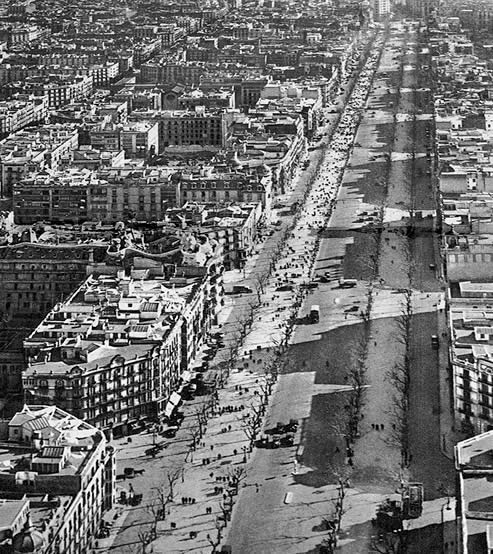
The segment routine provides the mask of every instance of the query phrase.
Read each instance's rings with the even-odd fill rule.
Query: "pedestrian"
[[[382,430],[384,430],[384,424],[380,424],[381,431]]]
[[[214,448],[214,446],[212,443],[210,446],[210,447],[211,452]]]

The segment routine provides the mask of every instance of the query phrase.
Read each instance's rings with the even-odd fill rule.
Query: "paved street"
[[[225,422],[219,411],[214,412],[206,432],[204,444],[191,452],[190,445],[196,426],[196,413],[204,404],[204,397],[197,397],[196,401],[184,404],[185,420],[175,439],[166,441],[148,432],[133,437],[131,442],[126,440],[116,441],[119,468],[138,466],[143,472],[131,479],[120,482],[119,490],[127,493],[131,490],[143,494],[143,503],[136,507],[121,506],[115,511],[112,535],[101,542],[101,550],[118,552],[133,551],[152,522],[159,488],[164,484],[163,473],[179,471],[181,476],[175,485],[176,497],[193,493],[198,502],[184,506],[176,506],[176,501],[168,508],[171,513],[158,527],[158,539],[152,544],[153,552],[171,552],[208,551],[217,533],[214,523],[220,512],[221,496],[215,497],[210,474],[223,470],[228,456],[233,456],[231,464],[244,466],[243,449],[248,442],[241,424],[241,414],[235,415]],[[279,282],[275,277],[265,284],[255,323],[242,347],[248,360],[242,367],[250,365],[248,371],[234,371],[226,387],[219,393],[218,406],[245,406],[259,393],[258,372],[262,373],[262,363],[266,356],[266,350],[276,338],[283,334],[288,308],[292,303],[292,294],[274,294]],[[277,250],[284,234],[293,223],[293,216],[274,214],[278,224],[271,228],[273,232],[263,237],[242,272],[232,271],[225,274],[225,286],[227,291],[229,283],[240,283],[258,289],[258,274],[270,266],[273,251]],[[243,295],[226,296],[224,309],[220,312],[217,330],[221,329],[224,333],[225,348],[220,349],[212,364],[226,360],[229,347],[233,342],[239,323],[250,310],[256,293]],[[311,184],[323,158],[321,148],[309,152],[311,163],[308,171],[299,171],[291,187],[281,199],[283,204],[290,205],[304,197],[307,186]],[[341,115],[328,116],[322,141],[325,145]],[[297,245],[307,258],[313,255],[315,242],[310,240],[306,245],[300,235]],[[155,441],[166,444],[165,448],[154,458],[146,457],[145,452]],[[354,79],[349,79],[336,101],[342,106],[354,85]],[[206,466],[202,465],[203,448],[207,449],[213,446],[214,455]],[[305,266],[295,280],[298,284],[310,274],[310,266]],[[170,532],[175,509],[181,526]],[[258,360],[254,360],[247,352],[256,350],[261,347]],[[211,513],[203,514],[205,500],[211,508]],[[248,388],[249,394],[239,393],[235,387]],[[306,222],[303,226],[310,239],[312,234]],[[190,540],[190,531],[196,532],[198,536]],[[346,156],[342,153],[341,164]],[[313,207],[317,203],[312,197]]]
[[[330,224],[322,235],[313,275],[329,275],[332,282],[321,284],[308,295],[300,315],[306,315],[314,303],[320,306],[320,323],[297,326],[290,354],[292,373],[282,377],[273,401],[272,413],[284,414],[284,419],[294,416],[294,406],[307,410],[297,452],[257,452],[251,470],[259,481],[264,478],[262,503],[257,503],[250,490],[241,493],[227,541],[235,552],[309,552],[314,544],[313,532],[324,516],[330,515],[330,499],[335,493],[331,472],[338,467],[345,468],[344,443],[338,429],[338,416],[344,408],[345,375],[354,350],[363,335],[361,314],[367,306],[368,284],[375,270],[379,273],[372,286],[371,336],[366,359],[369,381],[360,438],[356,441],[355,460],[347,512],[342,520],[346,538],[340,542],[343,552],[359,553],[366,551],[377,504],[394,491],[402,478],[424,482],[426,499],[438,498],[437,483],[451,484],[453,476],[452,464],[440,451],[440,412],[448,409],[440,404],[437,352],[431,349],[430,335],[438,332],[440,319],[444,318],[444,297],[439,275],[428,266],[435,263],[433,224],[433,192],[423,152],[425,131],[430,119],[426,114],[414,123],[415,103],[421,104],[428,91],[414,91],[416,81],[417,43],[408,36],[394,32],[384,50],[363,117]],[[412,288],[413,332],[411,341],[412,371],[410,421],[411,465],[403,472],[400,467],[401,454],[395,442],[389,410],[395,393],[386,375],[405,353],[397,332],[397,319],[402,313],[405,295],[399,290]],[[406,233],[408,217],[418,209],[423,211],[424,220],[417,222],[420,232],[410,239]],[[368,227],[368,220],[377,221],[382,207],[384,227],[378,246]],[[339,289],[336,279],[342,277],[363,279],[356,288]],[[298,475],[279,474],[279,468],[292,468],[296,457]],[[288,506],[281,502],[288,491],[293,493]],[[419,539],[411,551],[422,552]],[[278,391],[295,389],[282,397]],[[375,432],[371,424],[379,424],[380,430]],[[404,42],[409,46],[398,55]]]
[[[354,460],[340,543],[343,552],[359,554],[367,548],[376,507],[388,494],[393,494],[401,479],[422,480],[428,500],[439,496],[435,484],[452,476],[451,462],[441,454],[440,414],[446,409],[441,403],[437,352],[432,350],[429,338],[444,317],[444,299],[438,272],[428,268],[435,260],[433,225],[433,196],[422,145],[428,118],[414,122],[415,76],[417,43],[401,31],[394,30],[385,46],[370,91],[366,83],[378,58],[374,52],[360,84],[348,82],[345,90],[353,93],[345,111],[328,122],[321,148],[310,151],[310,170],[300,171],[274,212],[272,232],[265,233],[242,271],[225,272],[225,290],[238,283],[252,288],[251,294],[227,295],[215,329],[224,331],[225,348],[221,349],[212,364],[224,361],[247,314],[255,314],[240,350],[240,358],[208,419],[206,431],[196,448],[191,448],[199,412],[208,398],[200,397],[184,405],[185,420],[177,434],[154,459],[145,458],[145,449],[162,438],[146,432],[118,445],[119,467],[140,466],[145,472],[119,484],[122,491],[144,492],[142,506],[118,508],[113,525],[114,533],[100,546],[114,552],[133,552],[144,530],[149,527],[166,472],[176,472],[175,501],[166,506],[166,518],[158,523],[153,552],[210,552],[216,542],[233,546],[233,552],[313,552],[325,535],[322,519],[329,517],[336,490],[334,475],[348,472],[341,421],[349,391],[347,374],[363,341],[366,345],[367,386],[360,435],[354,446]],[[242,417],[259,398],[265,363],[286,333],[298,290],[315,277],[322,281],[315,288],[305,289],[284,372],[278,380],[265,419],[266,430],[292,418],[301,422],[293,446],[273,450],[256,448],[250,454]],[[412,288],[413,332],[412,338],[411,437],[411,465],[403,472],[400,467],[401,453],[393,435],[390,410],[395,394],[387,374],[405,353],[396,329],[408,288]],[[243,474],[230,525],[218,534],[217,523],[223,516],[225,499],[214,488],[235,469]],[[413,238],[407,235],[409,217],[419,208],[424,215]],[[320,322],[307,325],[306,317],[314,304],[320,306]],[[345,289],[337,286],[339,277],[359,279],[356,287]],[[282,208],[304,198],[304,204],[295,216]],[[364,316],[371,295],[369,336]],[[423,175],[418,184],[413,176],[418,165]],[[194,500],[183,505],[179,498]]]

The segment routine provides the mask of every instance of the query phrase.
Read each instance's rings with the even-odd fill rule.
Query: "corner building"
[[[218,303],[216,266],[212,264],[206,267],[195,267],[191,277],[169,278],[162,276],[151,276],[148,269],[134,270],[129,277],[121,270],[115,275],[90,276],[65,303],[57,305],[23,343],[29,365],[23,374],[23,383],[28,403],[55,404],[102,429],[111,429],[117,435],[126,433],[129,427],[146,418],[156,419],[164,413],[171,394],[179,388],[182,373],[193,361],[211,325]]]

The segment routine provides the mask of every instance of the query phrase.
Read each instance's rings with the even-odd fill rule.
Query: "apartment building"
[[[48,112],[48,100],[46,96],[40,96],[38,97],[32,96],[25,100],[12,100],[0,102],[0,138],[4,138],[8,135],[30,125],[42,122],[46,119]]]
[[[261,204],[266,218],[270,217],[272,202],[272,174],[270,168],[264,165],[259,165],[250,169],[246,166],[242,169],[241,164],[235,168],[215,168],[211,166],[206,166],[187,172],[181,172],[179,195],[181,207],[188,202],[193,202],[227,204],[233,202],[252,202]]]
[[[103,432],[55,406],[26,406],[2,427],[2,447],[0,477],[0,532],[3,537],[2,548],[10,548],[9,552],[39,552],[45,554],[85,554],[91,551],[103,522],[103,516],[116,502],[116,469],[113,448],[109,446]]]
[[[90,130],[89,134],[91,145],[96,148],[107,151],[123,150],[127,158],[145,158],[158,152],[159,146],[159,126],[156,121],[133,121],[123,124],[109,124],[105,122]]]
[[[18,244],[0,247],[0,280],[2,284],[0,288],[0,312],[3,317],[9,318],[15,315],[26,315],[36,319],[41,317],[57,303],[67,298],[87,277],[87,268],[90,264],[103,261],[108,247],[106,242],[91,244],[79,244],[75,241],[64,244],[35,244],[27,242],[22,242]]]
[[[27,76],[21,81],[10,83],[4,87],[12,94],[25,93],[48,97],[48,105],[50,109],[55,109],[75,101],[79,101],[88,97],[91,93],[93,89],[93,79],[91,75],[75,75],[54,73],[54,74]]]
[[[140,82],[145,83],[180,83],[188,85],[199,85],[202,76],[207,72],[205,66],[194,63],[180,62],[175,62],[165,60],[161,61],[150,61],[141,65]]]
[[[140,221],[151,221],[163,219],[168,208],[178,204],[180,183],[175,168],[159,167],[138,167],[123,165],[92,170],[69,167],[63,171],[55,172],[46,170],[40,173],[34,173],[14,185],[13,190],[13,209],[15,222],[23,225],[34,224],[41,221],[60,224],[67,223],[77,224],[89,221],[111,223],[133,219]]]
[[[72,125],[46,125],[34,130],[21,130],[0,141],[0,189],[2,196],[12,196],[13,184],[20,181],[30,173],[47,168],[57,171],[61,166],[63,160],[70,152],[78,147],[78,129]]]
[[[453,550],[462,554],[474,554],[482,552],[490,552],[493,548],[493,528],[491,522],[493,514],[489,501],[493,493],[493,488],[491,482],[491,474],[493,470],[493,465],[491,459],[491,452],[493,448],[493,431],[489,431],[457,443],[455,450],[455,461],[457,490],[456,494],[457,502],[456,510],[451,510],[457,519],[457,533],[449,543]]]
[[[139,419],[147,417],[155,419],[163,415],[172,393],[178,389],[182,372],[189,367],[212,322],[217,304],[215,283],[211,286],[211,278],[216,279],[216,265],[195,266],[195,276],[187,277],[185,268],[181,273],[186,276],[167,279],[164,274],[152,276],[149,270],[134,269],[129,277],[120,271],[113,275],[91,275],[71,296],[66,302],[58,304],[24,342],[28,366],[22,376],[28,402],[55,404],[99,427],[121,433]],[[153,257],[167,259],[167,253]]]

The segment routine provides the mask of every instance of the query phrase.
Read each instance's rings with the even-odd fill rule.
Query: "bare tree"
[[[394,443],[399,443],[401,448],[401,467],[408,467],[409,463],[409,399],[411,379],[411,368],[412,364],[411,355],[411,342],[413,307],[413,295],[411,290],[407,289],[404,293],[404,299],[401,314],[397,319],[398,340],[404,345],[404,352],[402,360],[394,364],[387,376],[392,383],[396,392],[393,396],[392,405],[388,411],[393,420],[393,430],[390,436],[390,441]]]
[[[165,520],[168,510],[168,506],[172,501],[169,490],[166,484],[164,482],[158,486],[152,488],[155,492],[156,500],[159,507],[158,510],[158,516],[159,520]]]
[[[213,538],[209,533],[207,536],[208,541],[212,547],[212,554],[216,554],[218,552],[217,548],[218,548],[222,540],[223,536],[222,532],[225,526],[225,524],[220,518],[216,518],[215,529],[216,527],[216,534]]]
[[[328,466],[328,471],[336,478],[337,486],[337,496],[332,499],[330,513],[326,516],[322,518],[322,522],[329,535],[322,540],[322,552],[333,553],[337,546],[338,534],[341,528],[341,523],[343,515],[348,511],[345,505],[346,490],[350,485],[351,468],[346,466],[340,467],[336,467]]]
[[[359,423],[361,419],[361,414],[364,404],[367,385],[367,369],[366,362],[368,343],[367,333],[365,333],[358,341],[353,350],[353,354],[347,377],[348,383],[352,388],[349,400],[349,424],[350,434],[353,439],[359,435]]]
[[[204,414],[202,410],[196,410],[195,415],[195,421],[196,421],[199,432],[198,438],[201,439],[205,431],[207,423],[207,419]]]
[[[231,517],[232,507],[232,501],[231,497],[226,497],[223,501],[219,503],[219,507],[222,515],[222,518],[225,524],[229,521]]]
[[[202,436],[201,432],[201,428],[197,426],[195,426],[190,428],[190,434],[192,441],[191,446],[191,450],[195,450],[196,447]]]
[[[146,512],[150,515],[151,521],[140,525],[137,536],[140,547],[140,554],[149,554],[152,550],[151,544],[157,537],[157,525],[159,520],[161,519],[160,514],[160,508],[156,505],[155,501],[153,501],[146,506]]]
[[[257,297],[259,303],[261,302],[261,298],[264,293],[265,295],[266,285],[269,279],[269,277],[268,273],[261,273],[257,275],[256,275],[254,280]]]
[[[244,466],[237,466],[233,468],[230,467],[227,474],[228,484],[233,493],[237,495],[240,483],[246,479],[247,474]]]
[[[145,527],[146,526],[141,525],[137,534],[140,549],[139,550],[139,554],[147,554],[151,552],[149,546],[153,540],[151,530]]]
[[[243,415],[240,419],[241,425],[244,432],[250,443],[250,447],[254,447],[253,446],[262,426],[262,418],[265,412],[265,408],[261,405],[258,405],[252,402],[248,407],[249,412]]]
[[[167,470],[165,474],[167,485],[168,491],[168,495],[171,502],[175,501],[174,500],[175,492],[175,485],[178,481],[180,477],[182,472],[182,468],[176,468],[172,470]]]
[[[274,383],[269,379],[266,374],[259,379],[259,383],[258,388],[262,404],[267,405],[269,400],[269,398],[272,392]]]

